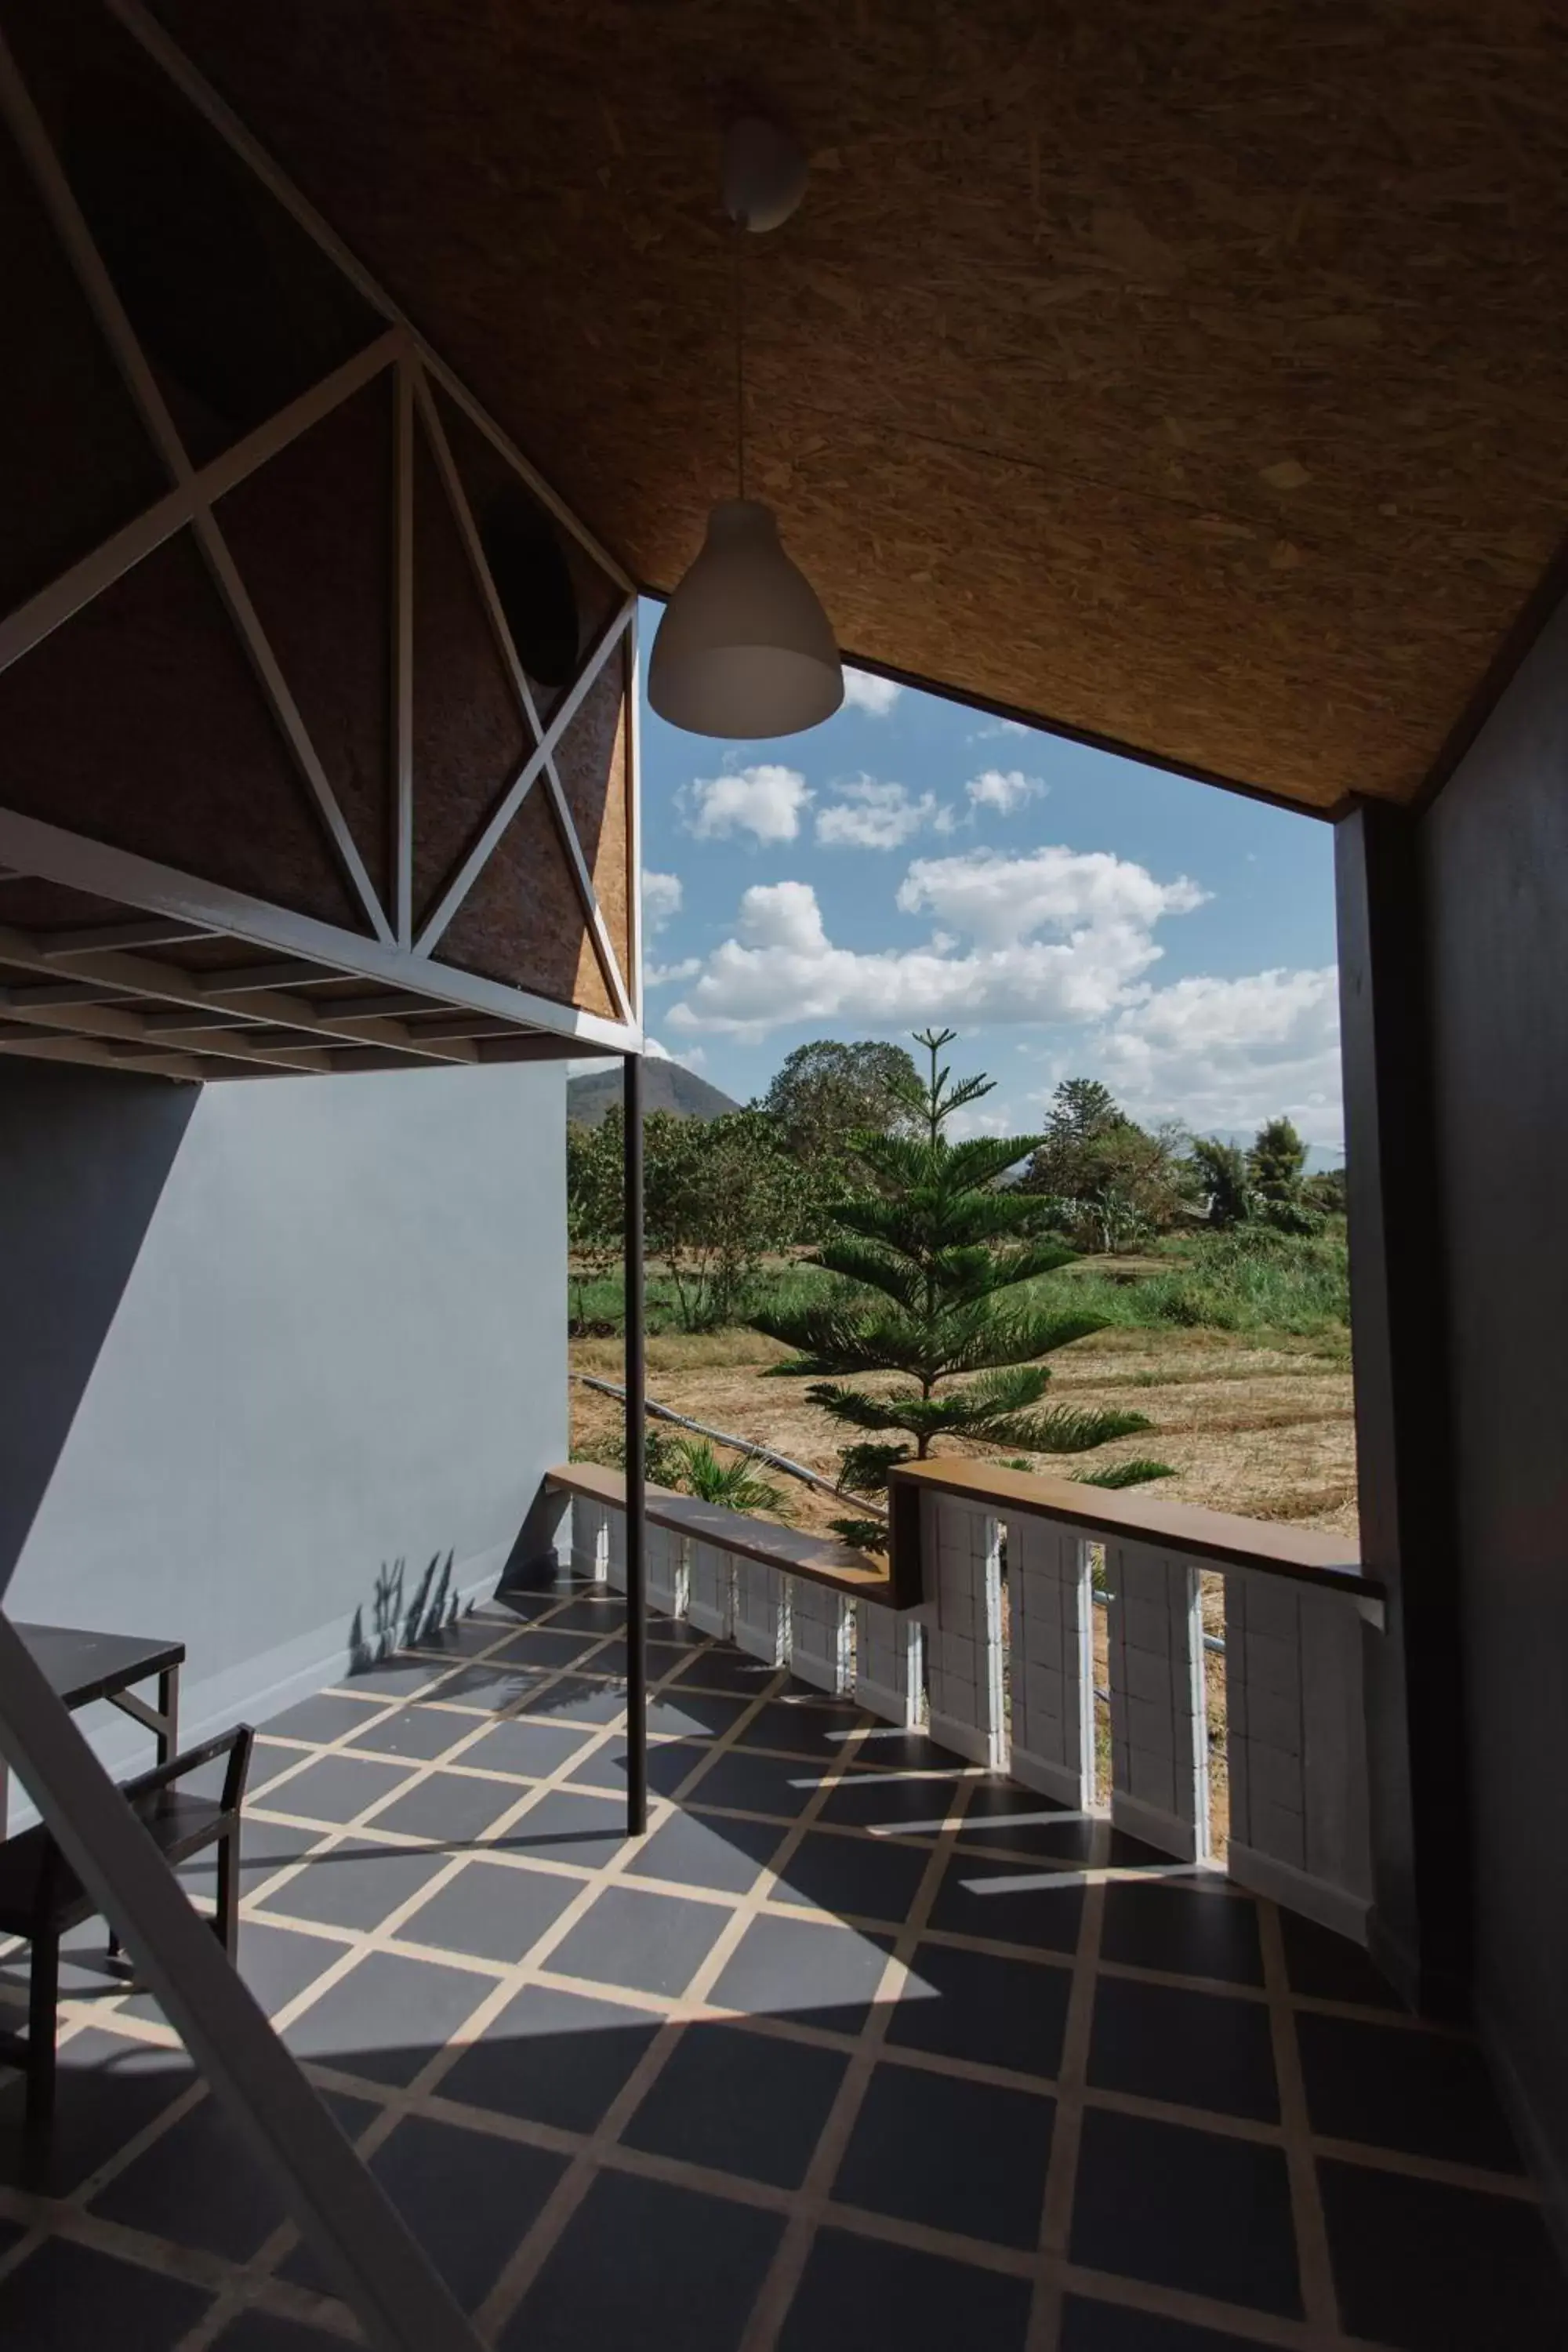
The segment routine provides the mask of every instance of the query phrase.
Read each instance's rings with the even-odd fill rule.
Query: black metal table
[[[122,1634],[17,1622],[14,1627],[65,1706],[73,1710],[100,1699],[107,1701],[155,1734],[158,1764],[167,1763],[177,1754],[180,1671],[186,1654],[184,1643]],[[5,1835],[8,1821],[9,1776],[5,1759],[0,1757],[0,1837]],[[134,1685],[157,1680],[156,1704],[136,1695]]]

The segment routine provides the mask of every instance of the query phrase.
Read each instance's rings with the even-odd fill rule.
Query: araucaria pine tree
[[[938,1057],[956,1032],[918,1034],[931,1062],[929,1081],[894,1083],[905,1131],[857,1137],[856,1152],[873,1190],[834,1206],[830,1236],[812,1260],[850,1285],[839,1298],[755,1317],[755,1327],[798,1350],[773,1371],[816,1377],[810,1399],[851,1429],[896,1434],[847,1447],[844,1483],[864,1494],[877,1491],[896,1462],[928,1456],[933,1439],[946,1437],[1053,1454],[1078,1453],[1151,1425],[1140,1413],[1042,1406],[1050,1375],[1041,1358],[1102,1328],[1103,1318],[1032,1297],[1023,1286],[1070,1262],[1078,1254],[1044,1231],[1051,1203],[1036,1194],[1000,1186],[998,1179],[1038,1147],[1039,1137],[950,1141],[945,1130],[956,1114],[993,1090],[983,1076],[954,1083]],[[847,1384],[847,1375],[902,1375],[898,1387],[871,1391]]]

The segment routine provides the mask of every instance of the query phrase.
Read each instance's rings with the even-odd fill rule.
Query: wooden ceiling
[[[668,591],[697,548],[705,508],[733,481],[731,242],[715,207],[719,130],[734,88],[761,91],[795,123],[814,160],[806,205],[783,232],[745,247],[751,467],[850,652],[871,662],[1319,810],[1353,792],[1410,799],[1431,775],[1564,535],[1568,490],[1568,19],[1522,0],[1234,0],[1209,9],[1002,0],[969,7],[858,0],[410,0],[392,10],[365,0],[155,0],[160,19],[555,486],[640,582]]]

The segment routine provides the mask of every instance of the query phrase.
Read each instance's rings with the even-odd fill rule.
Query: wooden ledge
[[[1385,1592],[1380,1581],[1366,1575],[1348,1541],[1330,1534],[1163,1500],[1148,1489],[1105,1489],[952,1456],[899,1466],[891,1473],[889,1495],[895,1558],[919,1549],[917,1498],[923,1488],[996,1508],[998,1515],[1027,1514],[1075,1528],[1091,1537],[1128,1538],[1181,1553],[1220,1568],[1249,1570],[1343,1592],[1357,1601],[1381,1605]]]
[[[891,1569],[835,1540],[792,1530],[649,1484],[645,1487],[647,1520],[675,1533],[879,1605],[899,1608],[913,1605],[897,1592]],[[625,1510],[625,1473],[595,1464],[573,1463],[554,1467],[546,1474],[546,1487]]]

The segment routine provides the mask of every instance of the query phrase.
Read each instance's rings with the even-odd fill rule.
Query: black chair
[[[28,2034],[0,2033],[0,2061],[24,2068],[26,2078],[26,2115],[28,2124],[41,2123],[53,2112],[60,1937],[99,1909],[96,1901],[83,1887],[46,1827],[40,1824],[0,1844],[0,1933],[26,1937],[31,1942]],[[254,1737],[249,1726],[240,1726],[125,1784],[122,1792],[172,1868],[209,1847],[217,1846],[216,1912],[211,1924],[232,1961],[237,1954],[240,1811]],[[228,1759],[221,1790],[216,1798],[184,1791],[176,1783],[226,1755]],[[119,1948],[111,1925],[109,1950]]]

